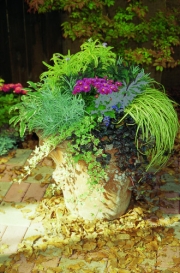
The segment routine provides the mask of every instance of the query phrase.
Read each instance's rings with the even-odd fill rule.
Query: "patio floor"
[[[163,231],[156,232],[156,238],[164,242],[160,247],[151,245],[154,254],[150,257],[144,256],[141,269],[135,269],[138,262],[138,257],[136,257],[134,267],[128,267],[128,255],[124,256],[120,245],[106,242],[111,252],[105,252],[103,245],[96,241],[96,247],[92,248],[92,240],[87,246],[86,256],[81,255],[80,247],[83,244],[77,243],[76,250],[79,248],[79,250],[68,255],[65,255],[64,245],[58,241],[53,245],[53,249],[48,248],[42,249],[36,257],[32,254],[27,258],[25,254],[27,252],[18,251],[24,247],[23,242],[28,240],[33,243],[41,237],[43,247],[43,242],[48,240],[46,235],[41,216],[34,217],[35,212],[44,196],[47,189],[51,182],[51,176],[54,167],[51,161],[47,159],[23,182],[20,184],[12,182],[14,177],[19,174],[19,170],[30,156],[31,150],[27,149],[18,149],[14,157],[10,158],[6,157],[0,159],[0,273],[9,273],[20,272],[24,273],[33,272],[49,272],[81,272],[95,272],[97,273],[102,272],[113,273],[118,272],[122,273],[135,272],[162,272],[171,273],[180,272],[180,179],[180,159],[176,158],[176,162],[172,164],[173,167],[161,172],[157,177],[157,189],[162,193],[158,195],[156,206],[158,205],[159,218],[166,219],[173,216],[176,220],[164,228],[164,236],[160,233]],[[119,237],[124,237],[123,242],[129,238],[128,235],[121,235],[125,233],[120,233]],[[121,259],[127,266],[117,267]],[[143,255],[143,248],[137,247],[137,251]],[[134,243],[131,247],[135,247],[137,238],[133,237]],[[152,218],[152,224],[157,224],[157,219]],[[152,243],[154,239],[150,239],[148,244]],[[97,259],[98,254],[102,257]],[[112,256],[113,251],[117,252]],[[149,235],[144,238],[146,240]],[[129,243],[133,240],[128,240]],[[124,249],[124,242],[122,248]]]

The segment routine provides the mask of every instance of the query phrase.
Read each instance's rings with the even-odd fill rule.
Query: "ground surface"
[[[18,150],[8,156],[0,158],[0,257],[0,273],[10,273],[19,272],[26,273],[31,272],[35,273],[52,272],[106,273],[160,272],[173,273],[180,272],[180,173],[180,134],[177,139],[175,153],[167,167],[155,176],[153,184],[143,186],[138,190],[145,196],[145,200],[133,200],[126,215],[117,220],[109,222],[103,221],[97,221],[91,222],[73,219],[68,213],[65,208],[61,191],[55,191],[55,196],[52,195],[53,183],[51,176],[54,168],[53,163],[50,159],[45,159],[23,183],[19,184],[12,181],[19,173],[21,168],[29,157],[31,152],[28,146]]]

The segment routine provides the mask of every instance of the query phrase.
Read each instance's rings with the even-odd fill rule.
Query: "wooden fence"
[[[45,66],[42,64],[42,60],[48,62],[54,52],[62,52],[62,33],[60,25],[61,23],[61,12],[53,12],[46,14],[31,14],[27,12],[28,8],[24,0],[0,0],[0,77],[4,79],[6,83],[15,82],[13,83],[21,82],[25,87],[28,80],[37,81],[39,80],[39,75],[45,70]]]
[[[44,14],[34,14],[28,13],[28,7],[24,0],[0,0],[0,77],[4,79],[7,84],[11,82],[15,83],[20,82],[23,86],[27,86],[27,81],[31,80],[36,82],[39,80],[39,76],[46,68],[42,63],[42,61],[50,62],[50,59],[55,52],[61,52],[62,54],[66,54],[69,48],[73,54],[79,50],[79,42],[73,42],[69,39],[63,39],[61,27],[60,26],[64,19],[65,13],[56,11]],[[180,66],[174,69],[168,69],[162,72],[161,82],[168,88],[174,86],[180,86]],[[180,50],[178,47],[176,55],[180,58]],[[173,0],[173,4],[174,6],[177,0]],[[180,97],[180,90],[179,92],[178,91]]]

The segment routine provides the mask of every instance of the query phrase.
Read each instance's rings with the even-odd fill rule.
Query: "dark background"
[[[10,0],[0,0],[0,77],[4,79],[6,83],[15,83],[20,82],[23,86],[27,86],[27,81],[32,81],[37,82],[41,73],[47,69],[41,62],[44,61],[49,63],[53,53],[59,52],[66,55],[68,49],[70,49],[72,53],[76,52],[79,48],[78,42],[73,42],[68,39],[64,39],[61,27],[61,24],[64,19],[64,14],[60,11],[54,11],[46,14],[28,13],[28,7],[24,0],[18,0],[14,1]],[[162,73],[161,78],[161,82],[170,93],[173,98],[180,103],[180,66],[173,69],[165,69]],[[175,48],[175,54],[180,60],[180,47]]]
[[[60,25],[60,12],[53,12],[46,14],[31,14],[27,12],[28,7],[23,0],[18,0],[14,1],[10,0],[0,0],[0,72],[0,76],[8,83],[12,82],[15,83],[19,82],[25,85],[28,80],[38,81],[40,75],[46,67],[42,63],[42,61],[50,62],[49,61],[53,53],[62,51],[62,35]]]

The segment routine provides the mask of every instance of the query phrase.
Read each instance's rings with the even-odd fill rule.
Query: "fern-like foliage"
[[[29,92],[26,96],[22,97],[22,102],[18,104],[11,108],[11,110],[18,110],[20,113],[9,121],[15,125],[18,123],[20,124],[20,136],[23,136],[26,129],[30,131],[36,130],[37,131],[41,131],[42,137],[47,137],[51,135],[55,135],[62,132],[81,120],[84,116],[84,101],[79,97],[73,96],[66,92],[60,92],[58,85],[54,90],[46,85],[37,92]]]
[[[107,67],[111,64],[115,64],[116,58],[116,54],[111,51],[112,47],[103,45],[97,40],[94,41],[90,40],[84,43],[81,47],[81,51],[73,55],[68,52],[68,54],[64,56],[64,55],[57,53],[53,54],[52,60],[54,64],[52,66],[44,62],[43,63],[49,70],[41,74],[41,80],[53,80],[58,81],[60,85],[64,78],[64,76],[69,77],[72,75],[78,75],[85,72],[88,68],[91,63],[93,69],[97,68],[100,61],[101,61],[102,69],[107,71]]]

